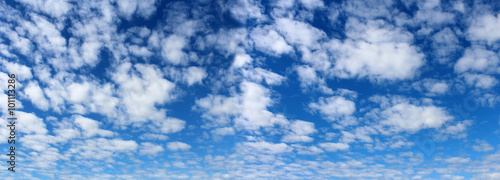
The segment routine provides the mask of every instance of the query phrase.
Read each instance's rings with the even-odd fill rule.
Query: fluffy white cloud
[[[450,86],[447,81],[442,80],[432,79],[426,78],[412,84],[413,88],[414,88],[419,91],[424,92],[426,92],[426,95],[430,96],[441,95],[446,93],[450,90]]]
[[[299,79],[301,83],[301,87],[302,87],[304,91],[311,87],[317,86],[317,88],[321,91],[326,94],[332,94],[333,90],[328,87],[327,87],[326,83],[324,79],[319,77],[315,69],[314,68],[307,65],[304,65],[300,66],[296,66],[295,68],[299,77]]]
[[[176,35],[170,35],[170,36],[162,40],[162,55],[166,62],[176,65],[182,64],[186,64],[187,62],[187,55],[183,50],[189,41],[184,37]]]
[[[259,83],[264,80],[268,85],[278,85],[282,84],[280,83],[286,78],[282,76],[273,72],[260,68],[254,68],[249,70],[245,69],[241,69],[241,73],[244,75],[242,76],[248,79]]]
[[[101,137],[113,136],[114,134],[112,131],[100,129],[99,127],[101,123],[97,121],[84,117],[78,115],[74,117],[74,123],[83,130],[83,134],[85,138],[89,138],[98,135],[103,136]]]
[[[346,150],[350,148],[350,146],[348,144],[344,143],[321,143],[318,145],[326,151],[333,152],[335,152],[341,150]]]
[[[472,19],[472,23],[469,28],[468,32],[470,39],[475,40],[484,40],[488,42],[490,44],[500,39],[500,32],[496,30],[500,28],[500,15],[497,14],[496,16],[490,14],[486,14],[480,17],[475,17]]]
[[[290,132],[284,136],[283,135],[282,141],[285,142],[309,142],[313,141],[313,138],[307,136],[314,133],[318,131],[314,128],[314,123],[300,120],[296,120],[290,123]]]
[[[66,0],[20,0],[21,3],[27,4],[32,8],[37,11],[42,11],[40,12],[46,13],[55,17],[59,17],[65,14],[72,8],[72,4],[71,4]]]
[[[167,144],[167,148],[172,151],[177,151],[181,150],[183,151],[188,150],[192,147],[191,146],[185,143],[181,142],[170,142]]]
[[[444,162],[452,164],[463,163],[468,163],[470,162],[470,158],[455,157],[452,157],[444,159]]]
[[[251,148],[251,150],[253,150],[259,153],[270,154],[279,154],[291,152],[294,149],[288,145],[284,143],[277,143],[277,144],[261,141],[259,142],[244,142],[243,145],[244,147]]]
[[[35,114],[31,113],[28,113],[20,111],[16,111],[16,117],[20,120],[15,124],[19,123],[18,126],[19,131],[28,134],[47,134],[48,130],[46,129],[46,125],[43,120],[44,119],[38,118]]]
[[[143,140],[167,140],[168,138],[169,137],[161,134],[145,133],[138,137]]]
[[[72,83],[67,87],[68,93],[69,95],[68,100],[74,103],[79,103],[88,100],[89,98],[91,88],[91,84],[87,83]]]
[[[309,47],[317,46],[318,39],[319,40],[327,35],[324,32],[306,23],[286,18],[280,18],[276,20],[276,27],[279,32],[284,35],[287,41],[294,44]]]
[[[132,64],[128,63],[124,63],[116,68],[116,72],[112,73],[112,79],[119,85],[121,101],[123,104],[127,113],[131,116],[128,122],[121,122],[124,123],[129,123],[130,121],[137,122],[142,122],[148,119],[161,119],[165,117],[165,113],[164,110],[159,110],[154,106],[158,105],[162,105],[174,98],[172,94],[175,84],[163,78],[164,74],[153,65],[139,64],[135,64],[132,68]]]
[[[232,17],[241,23],[245,23],[249,19],[260,19],[265,17],[266,16],[261,13],[260,5],[260,1],[248,0],[235,0],[237,1],[232,1],[227,4],[227,7]]]
[[[432,36],[433,43],[432,44],[437,60],[441,63],[446,63],[451,60],[453,55],[459,52],[462,48],[460,45],[459,39],[458,38],[454,31],[447,27],[447,28],[443,29]]]
[[[254,60],[247,54],[237,54],[236,56],[235,54],[234,60],[232,66],[233,67],[237,68],[245,66],[245,65],[250,63]]]
[[[223,126],[229,123],[232,117],[234,119],[235,127],[247,130],[257,130],[262,127],[270,127],[276,124],[285,125],[289,123],[283,116],[274,114],[266,109],[273,104],[269,90],[261,85],[251,82],[244,81],[240,85],[241,94],[235,94],[231,97],[217,96],[210,95],[207,97],[197,100],[196,103],[199,108],[204,111],[204,117],[213,122],[212,126]]]
[[[297,144],[292,144],[294,145],[290,145],[297,151],[298,154],[305,155],[316,155],[324,152],[324,151],[316,146],[304,146]]]
[[[381,112],[383,117],[382,123],[389,126],[394,127],[389,130],[397,132],[402,131],[415,132],[421,129],[430,128],[437,128],[442,126],[446,122],[453,118],[442,108],[430,105],[426,106],[417,106],[412,104],[404,103],[398,103],[387,109]]]
[[[466,73],[462,75],[465,79],[465,82],[469,85],[485,89],[489,89],[495,86],[498,82],[498,80],[492,76],[483,74],[474,74]]]
[[[192,67],[187,68],[183,76],[184,79],[187,83],[190,86],[196,83],[200,83],[201,84],[203,79],[207,77],[207,74],[204,68],[192,66]]]
[[[235,132],[234,128],[230,127],[224,127],[222,128],[218,128],[213,130],[212,133],[216,135],[222,136],[233,135],[235,134]]]
[[[148,155],[155,156],[159,154],[160,152],[164,151],[164,148],[162,146],[158,145],[149,142],[145,142],[140,144],[139,153],[144,155]]]
[[[495,73],[500,73],[500,67],[499,65],[500,61],[498,56],[495,52],[491,51],[478,47],[474,47],[466,49],[464,55],[457,62],[454,67],[455,72],[459,73],[470,72]]]
[[[261,27],[263,28],[257,28],[253,29],[250,35],[252,39],[255,44],[255,48],[258,50],[268,54],[276,56],[280,56],[282,54],[288,53],[293,51],[293,48],[289,45],[288,44],[283,37],[274,30],[266,27]]]
[[[483,141],[479,140],[475,142],[478,144],[474,145],[473,146],[473,150],[479,152],[486,152],[494,150],[494,149],[487,141],[481,140]]]
[[[153,125],[154,123],[159,129],[159,131],[165,134],[173,133],[178,132],[184,129],[185,127],[186,122],[182,120],[175,118],[167,118],[165,119],[157,120],[153,121]]]
[[[319,111],[320,113],[328,119],[333,121],[350,116],[353,114],[356,108],[354,102],[346,99],[346,98],[339,96],[331,96],[333,97],[325,98],[319,98],[318,102],[314,102],[309,104],[309,108]]]
[[[36,81],[32,81],[24,88],[24,92],[27,97],[31,102],[33,104],[38,108],[42,110],[48,110],[49,106],[49,103],[47,99],[44,94],[43,90],[41,89]]]
[[[135,141],[131,140],[113,139],[97,138],[95,139],[88,139],[84,141],[80,141],[74,142],[68,152],[76,156],[81,159],[90,159],[103,160],[108,159],[114,156],[116,156],[120,153],[127,153],[134,152],[138,149],[139,145]]]
[[[31,68],[27,67],[28,66],[22,65],[17,63],[9,62],[0,57],[1,62],[3,65],[5,70],[7,71],[4,71],[12,74],[12,73],[16,75],[16,79],[19,80],[28,80],[32,78]]]
[[[322,0],[300,0],[300,3],[305,7],[308,9],[312,9],[324,7],[324,4]]]
[[[157,9],[156,6],[157,1],[155,0],[141,0],[140,3],[137,4],[137,14],[138,14],[144,18],[147,19],[154,13],[155,13]]]
[[[117,2],[119,11],[125,18],[130,19],[132,15],[133,15],[137,8],[138,3],[137,0],[118,0]]]
[[[413,78],[416,74],[418,69],[424,64],[424,55],[419,52],[417,48],[411,45],[413,37],[410,33],[389,24],[383,21],[368,21],[366,24],[352,18],[348,20],[346,27],[348,39],[341,43],[335,40],[330,42],[336,61],[333,70],[336,75],[343,78],[360,77],[367,77],[373,80],[397,80]]]

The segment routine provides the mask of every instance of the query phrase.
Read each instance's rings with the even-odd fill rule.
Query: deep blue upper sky
[[[220,1],[203,0],[197,1],[118,0],[102,1],[0,1],[0,79],[7,84],[8,74],[17,74],[17,164],[15,173],[8,171],[8,163],[1,163],[0,177],[20,179],[500,179],[499,125],[500,30],[500,3],[493,1],[343,1],[297,0],[255,1],[248,0]],[[1,106],[1,123],[7,125],[7,106]],[[6,140],[11,130],[1,125],[0,133]],[[1,139],[0,146],[6,152],[10,145]],[[3,92],[0,98],[7,99],[7,87],[2,86]]]

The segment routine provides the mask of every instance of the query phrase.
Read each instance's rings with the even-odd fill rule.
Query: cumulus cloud
[[[37,81],[32,81],[24,88],[24,92],[27,97],[31,102],[33,104],[38,108],[44,110],[48,110],[49,106],[49,102],[44,94],[43,90],[40,87],[38,83],[35,82]]]
[[[494,149],[488,142],[483,140],[481,141],[482,140],[477,140],[476,143],[478,144],[474,145],[473,146],[473,150],[479,152],[486,152],[494,150]]]
[[[312,142],[314,139],[308,135],[312,134],[317,132],[317,131],[314,126],[314,123],[300,120],[295,120],[290,123],[290,131],[287,135],[283,136],[282,141],[285,142],[289,142],[293,143],[298,142]]]
[[[181,36],[175,35],[171,35],[166,38],[162,40],[162,57],[166,60],[164,61],[175,65],[184,64],[188,63],[187,62],[187,55],[183,50],[186,46],[188,42],[187,39]]]
[[[325,98],[319,98],[318,102],[314,102],[309,104],[309,108],[310,108],[317,111],[327,118],[328,120],[335,121],[344,118],[346,118],[352,115],[356,109],[355,103],[341,96],[331,96],[333,97]]]
[[[249,148],[250,148],[255,151],[260,153],[271,154],[278,154],[291,152],[294,149],[288,145],[284,143],[278,143],[276,144],[268,142],[261,141],[259,142],[244,142],[243,145],[244,147]]]
[[[191,146],[185,143],[181,142],[170,142],[167,144],[167,148],[172,151],[185,151],[190,149],[191,147]]]
[[[236,128],[248,130],[257,130],[262,127],[270,127],[276,124],[286,125],[289,122],[284,117],[274,114],[267,109],[270,106],[274,103],[270,96],[270,91],[261,85],[251,82],[245,82],[247,81],[241,83],[239,87],[242,93],[238,94],[235,94],[231,97],[220,96],[220,95],[215,96],[211,95],[207,97],[197,100],[196,103],[199,108],[204,111],[204,117],[212,121],[216,125],[225,125],[231,122],[232,117]]]
[[[130,116],[130,120],[127,122],[143,122],[148,119],[163,119],[166,113],[162,110],[158,110],[155,106],[165,104],[174,98],[172,92],[175,86],[175,84],[163,78],[164,74],[154,65],[140,64],[136,64],[133,66],[129,63],[124,63],[116,68],[116,72],[112,72],[112,79],[119,85],[120,91],[121,102],[124,106],[126,111]],[[154,96],[150,95],[154,94]]]
[[[112,131],[100,129],[99,127],[101,123],[92,119],[87,118],[82,116],[75,116],[74,119],[75,124],[83,130],[83,134],[85,138],[93,137],[94,136],[98,135],[103,137],[112,136],[115,134]]]
[[[499,65],[500,61],[498,56],[495,52],[491,51],[478,47],[475,47],[466,49],[464,55],[457,62],[454,67],[456,73],[461,73],[466,72],[495,73],[500,73],[500,67]]]
[[[404,103],[398,103],[383,111],[382,112],[383,119],[382,123],[389,126],[394,127],[390,130],[395,132],[402,131],[407,131],[413,133],[422,129],[431,128],[437,128],[441,127],[444,123],[453,119],[443,108],[438,107],[430,105],[428,106],[417,106],[412,104]]]
[[[267,27],[265,27],[259,28],[261,27],[253,29],[250,35],[252,39],[255,44],[255,48],[258,50],[268,54],[276,56],[281,56],[279,55],[284,54],[289,53],[293,51],[293,48],[289,45],[288,44],[283,37],[274,30]]]
[[[265,16],[261,11],[260,6],[260,1],[248,0],[239,0],[235,1],[232,1],[227,4],[227,7],[232,17],[241,23],[245,24],[247,20],[252,19],[260,19],[265,17]]]
[[[200,83],[201,84],[203,79],[207,77],[207,74],[204,68],[198,67],[193,66],[188,68],[187,68],[185,72],[184,73],[183,78],[187,83],[190,86],[196,83]]]
[[[326,151],[331,152],[335,152],[341,150],[346,150],[350,148],[351,147],[347,144],[343,143],[322,143],[318,145]]]
[[[472,19],[472,23],[467,31],[469,35],[469,38],[473,40],[482,40],[486,41],[490,44],[500,39],[500,32],[494,30],[500,28],[500,17],[497,13],[497,15],[487,14],[482,15],[482,16]]]
[[[341,43],[336,41],[331,41],[331,48],[335,53],[336,62],[333,70],[336,75],[343,78],[362,77],[366,77],[373,80],[400,80],[413,78],[416,74],[418,69],[425,63],[423,54],[419,52],[418,48],[412,45],[413,38],[411,34],[400,28],[391,25],[383,21],[368,21],[367,24],[352,18],[347,21],[346,34],[350,38]]]
[[[140,146],[139,153],[141,154],[155,156],[159,154],[160,152],[164,151],[164,148],[162,146],[148,142],[143,142],[145,143],[141,143]]]

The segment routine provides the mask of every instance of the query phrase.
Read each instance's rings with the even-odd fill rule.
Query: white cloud
[[[153,121],[154,124],[159,128],[160,132],[165,133],[163,134],[175,133],[180,131],[184,129],[185,127],[186,122],[182,120],[175,118],[170,118],[169,116],[169,118],[158,120]]]
[[[28,80],[32,78],[31,68],[27,67],[27,66],[16,63],[6,61],[2,58],[0,58],[3,65],[5,69],[5,72],[9,72],[16,75],[16,79],[19,80]]]
[[[454,157],[449,157],[451,158],[444,159],[444,162],[452,164],[463,163],[468,163],[470,162],[470,158]]]
[[[189,41],[185,38],[177,35],[170,35],[170,36],[162,40],[162,55],[166,62],[176,65],[182,64],[186,64],[187,62],[187,55],[183,50]]]
[[[162,119],[166,116],[164,110],[159,110],[154,106],[158,105],[162,105],[168,102],[174,98],[173,92],[175,84],[163,78],[164,74],[154,65],[136,64],[132,67],[132,64],[128,63],[124,63],[117,67],[116,72],[112,73],[112,79],[119,85],[120,91],[119,95],[127,113],[130,115],[130,119],[126,122],[122,122],[120,123],[141,122],[145,121],[148,119]],[[154,96],[150,95],[154,94]]]
[[[139,145],[135,141],[131,140],[113,139],[97,138],[95,139],[88,139],[84,141],[78,141],[74,142],[68,152],[76,156],[81,159],[109,160],[110,157],[116,156],[120,153],[127,153],[134,152],[138,149]]]
[[[250,148],[250,149],[257,152],[257,153],[272,154],[279,154],[291,152],[293,149],[293,148],[284,143],[277,143],[277,144],[261,141],[259,142],[244,142],[243,145],[245,147]]]
[[[301,83],[301,87],[305,90],[312,87],[317,86],[319,86],[317,88],[321,91],[326,94],[332,94],[333,90],[328,87],[327,87],[326,83],[324,79],[319,77],[318,76],[315,69],[307,65],[304,65],[300,66],[296,66],[295,68],[299,77],[299,79]]]
[[[263,28],[254,28],[251,33],[250,35],[252,39],[255,44],[255,48],[260,51],[268,54],[276,56],[280,56],[281,54],[285,54],[293,51],[293,48],[289,45],[288,44],[283,37],[274,30],[270,29],[266,27],[261,27]]]
[[[34,9],[34,10],[39,11],[46,13],[55,17],[59,17],[66,14],[72,7],[72,5],[66,0],[20,0],[21,2],[30,5],[28,6]]]
[[[197,107],[204,111],[203,117],[211,121],[212,124],[206,124],[210,126],[224,126],[231,122],[231,118],[235,119],[234,120],[235,127],[247,130],[257,130],[262,127],[270,127],[276,124],[285,125],[289,122],[285,118],[279,115],[275,115],[266,109],[274,103],[270,97],[270,91],[261,85],[251,82],[244,81],[240,84],[239,88],[241,92],[240,94],[235,94],[231,97],[209,95],[209,96],[196,101]]]
[[[492,76],[483,74],[472,74],[467,73],[463,74],[463,76],[465,78],[465,82],[469,85],[485,89],[489,89],[495,86],[498,82],[498,80]]]
[[[346,33],[349,38],[342,43],[335,40],[331,42],[330,48],[333,50],[336,61],[333,70],[336,75],[343,78],[362,77],[367,77],[373,80],[399,80],[412,78],[416,75],[417,71],[424,63],[424,55],[418,51],[418,49],[410,44],[413,38],[411,34],[399,28],[393,26],[383,21],[369,21],[365,24],[351,18],[347,21]]]
[[[87,83],[71,83],[67,88],[68,93],[69,95],[68,99],[70,102],[77,103],[81,103],[81,102],[89,100],[89,97],[91,88],[91,84]]]
[[[190,86],[196,83],[200,83],[201,84],[203,79],[207,77],[207,74],[204,68],[192,66],[192,67],[187,68],[185,72],[184,73],[183,78],[187,83]]]
[[[32,81],[24,88],[24,92],[28,98],[31,102],[33,104],[38,108],[42,110],[48,110],[49,106],[49,103],[47,99],[44,94],[43,90],[41,89],[36,81]]]
[[[450,90],[450,86],[447,81],[434,79],[426,78],[412,84],[413,88],[414,88],[419,91],[424,92],[429,96],[442,95],[446,93]]]
[[[141,0],[140,3],[137,4],[137,14],[138,14],[144,18],[147,19],[154,13],[155,13],[157,9],[156,10],[156,5],[157,1],[155,0]]]
[[[31,133],[38,134],[47,134],[48,130],[46,129],[46,125],[43,120],[44,119],[38,118],[35,114],[31,113],[28,113],[20,111],[16,111],[16,116],[19,120],[17,122],[19,126],[19,131],[28,134],[33,134]]]
[[[290,145],[297,151],[297,154],[304,155],[315,155],[323,153],[324,151],[316,146],[304,146],[297,144],[292,144],[294,145]]]
[[[250,80],[252,80],[259,83],[263,80],[269,85],[278,85],[282,84],[280,83],[286,78],[282,76],[273,72],[260,68],[254,68],[249,70],[245,69],[241,69],[243,76],[244,77]]]
[[[320,8],[324,7],[324,4],[322,0],[300,0],[300,2],[302,5],[308,9],[313,9]]]
[[[280,18],[276,20],[276,27],[279,32],[284,35],[287,41],[291,43],[308,47],[318,46],[317,41],[326,36],[326,34],[322,31],[306,23],[285,18]]]
[[[126,19],[130,19],[136,10],[138,4],[137,0],[118,0],[117,2],[119,11]]]
[[[145,133],[138,137],[143,140],[167,140],[168,138],[169,137],[161,134]]]
[[[498,56],[495,52],[491,51],[478,47],[475,47],[466,49],[464,55],[457,62],[454,67],[455,72],[459,73],[470,72],[495,73],[500,73],[500,61]]]
[[[98,135],[103,136],[101,137],[113,136],[114,134],[112,131],[100,129],[99,127],[101,123],[97,121],[84,117],[78,115],[74,117],[74,120],[75,124],[83,130],[83,134],[85,138],[89,138]]]
[[[139,154],[144,155],[148,155],[155,156],[159,154],[160,152],[164,151],[164,148],[162,146],[158,145],[149,142],[145,142],[140,144],[139,153]]]
[[[469,38],[472,40],[484,40],[488,42],[490,44],[500,39],[500,32],[496,30],[500,28],[500,18],[498,14],[496,16],[489,14],[487,14],[480,17],[473,17],[472,22],[468,30]]]
[[[245,66],[245,65],[250,63],[254,60],[247,54],[237,54],[236,56],[235,54],[234,60],[232,66],[232,67],[237,68]]]
[[[454,31],[447,27],[447,28],[441,30],[433,35],[432,37],[433,43],[432,41],[433,50],[439,63],[446,63],[452,59],[454,59],[450,57],[462,50],[459,40]]]
[[[319,111],[320,113],[328,119],[334,121],[338,120],[342,118],[345,118],[352,115],[356,109],[355,103],[340,96],[331,96],[333,97],[325,98],[319,98],[318,103],[314,102],[309,104],[309,108]]]
[[[238,0],[236,1],[232,1],[227,4],[227,7],[232,17],[241,23],[245,23],[249,19],[258,19],[265,18],[265,15],[262,14],[259,6],[261,6],[259,2],[261,1],[247,0]]]
[[[343,143],[321,143],[318,145],[326,151],[333,152],[335,152],[339,150],[346,150],[350,148],[351,147],[347,144]]]
[[[224,127],[222,128],[218,128],[213,130],[212,133],[216,135],[222,136],[233,135],[235,134],[235,132],[234,128],[230,127]]]
[[[181,150],[183,151],[188,150],[192,147],[191,146],[185,143],[181,142],[170,142],[167,144],[167,148],[172,151],[177,151]]]
[[[483,140],[481,140],[475,141],[479,144],[473,145],[473,150],[477,152],[486,152],[494,150],[494,146],[493,148],[487,141]]]
[[[314,126],[314,123],[300,120],[295,120],[290,123],[290,132],[284,136],[283,135],[282,141],[285,142],[297,143],[298,142],[311,142],[314,140],[313,138],[308,136],[309,135],[317,132],[317,131]]]
[[[426,106],[417,106],[412,104],[404,103],[398,103],[387,109],[381,112],[383,119],[382,123],[394,127],[389,130],[397,132],[402,131],[415,132],[421,129],[430,128],[437,128],[442,126],[446,122],[453,118],[442,108],[430,105]]]

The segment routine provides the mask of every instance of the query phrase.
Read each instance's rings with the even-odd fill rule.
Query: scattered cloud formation
[[[492,1],[473,2],[428,0],[422,1],[367,0],[347,1],[295,0],[260,1],[256,0],[208,1],[106,0],[102,1],[60,0],[0,1],[0,79],[2,83],[0,123],[0,149],[8,150],[11,145],[6,140],[12,134],[8,100],[16,98],[16,174],[3,170],[0,175],[6,179],[343,179],[500,179],[500,162],[498,121],[500,64],[500,17],[499,4]]]

